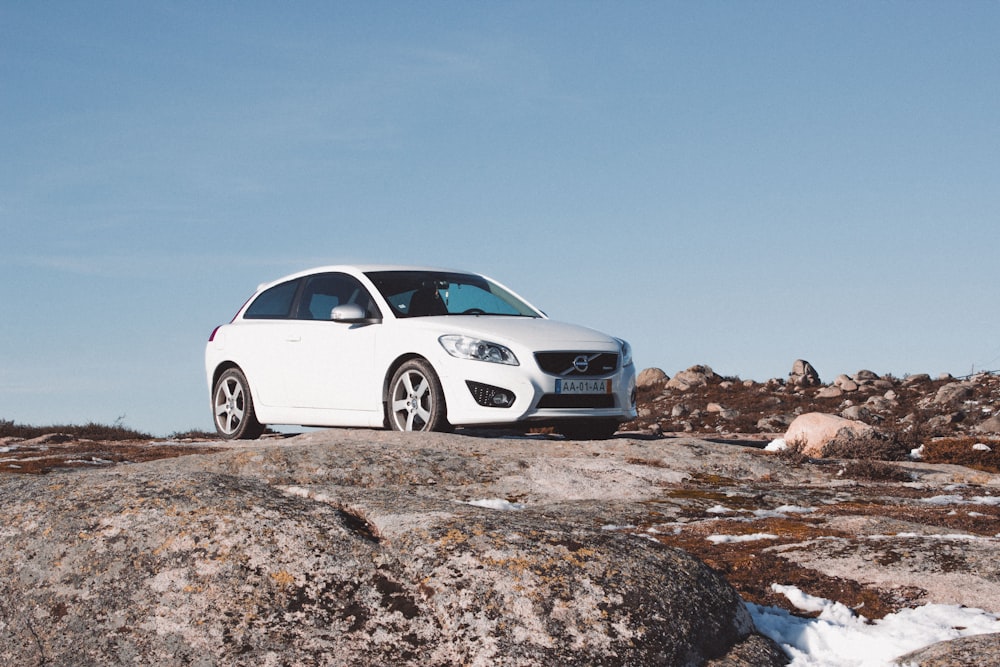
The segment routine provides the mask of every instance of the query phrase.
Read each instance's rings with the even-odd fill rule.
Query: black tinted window
[[[415,317],[437,315],[479,314],[484,315],[509,315],[538,317],[539,313],[504,289],[479,275],[434,271],[380,271],[367,274],[398,317]]]
[[[294,280],[274,286],[260,294],[249,307],[244,315],[244,319],[279,319],[288,317],[295,294],[300,281]]]

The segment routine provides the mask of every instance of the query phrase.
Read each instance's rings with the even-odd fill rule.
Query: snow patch
[[[842,604],[806,594],[796,587],[773,584],[771,590],[784,595],[798,609],[819,614],[818,618],[801,618],[781,609],[745,603],[761,633],[776,641],[792,659],[791,667],[876,667],[888,664],[894,659],[934,643],[975,635],[1000,632],[1000,617],[982,610],[954,605],[931,604],[916,608],[903,610],[872,622]]]
[[[775,452],[779,452],[788,449],[786,441],[782,438],[778,438],[771,441],[768,445],[764,447],[764,451]]]
[[[731,535],[709,535],[706,539],[714,544],[723,544],[754,541],[761,540],[778,539],[778,535],[766,533],[755,533],[753,534]]]
[[[504,511],[519,510],[524,509],[525,505],[521,503],[513,503],[504,499],[495,498],[483,499],[466,501],[465,504],[484,508]]]

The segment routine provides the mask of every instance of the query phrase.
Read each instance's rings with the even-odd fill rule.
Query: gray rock
[[[936,643],[905,655],[895,660],[892,664],[901,667],[980,667],[993,663],[1000,655],[1000,634],[984,634]]]
[[[837,376],[833,384],[845,392],[853,392],[858,390],[859,386],[853,379],[845,374],[842,374]]]
[[[922,374],[908,375],[902,382],[902,386],[909,387],[931,381],[929,374],[923,373]]]
[[[802,387],[808,387],[819,386],[821,383],[820,376],[814,367],[807,361],[798,358],[793,364],[789,377],[788,383],[793,386]]]
[[[638,387],[651,387],[666,383],[670,378],[664,371],[658,368],[645,368],[637,375],[636,383]]]
[[[980,433],[995,434],[1000,434],[1000,415],[994,415],[981,422],[976,426],[975,430]]]
[[[940,405],[956,405],[972,397],[974,390],[974,384],[965,382],[953,382],[940,387],[933,400],[934,403]]]
[[[926,421],[926,426],[932,430],[959,423],[964,421],[966,417],[965,413],[961,411],[957,411],[939,415],[932,417]]]
[[[785,432],[794,419],[794,415],[784,414],[772,415],[759,419],[756,425],[760,431],[768,433],[774,433]]]
[[[702,365],[696,365],[679,372],[667,382],[666,387],[683,391],[688,391],[695,388],[707,385],[710,381],[714,381],[720,378],[710,367]]]
[[[874,371],[863,369],[856,372],[851,378],[860,385],[873,383],[880,379],[879,377]]]
[[[882,412],[890,410],[893,406],[893,402],[887,399],[883,396],[872,396],[867,399],[865,406],[877,412]]]
[[[694,664],[721,657],[753,635],[753,624],[739,596],[718,574],[683,551],[604,529],[577,504],[498,512],[446,499],[487,472],[475,459],[428,447],[402,451],[376,446],[321,442],[294,448],[267,447],[75,474],[0,479],[0,664],[95,665],[406,664]]]
[[[832,386],[825,387],[821,389],[816,393],[815,397],[819,399],[828,398],[836,398],[842,396],[844,392],[839,386]]]
[[[869,419],[873,416],[871,412],[867,407],[856,405],[846,408],[841,412],[841,416],[845,419],[856,421],[864,421]]]
[[[799,447],[804,454],[815,457],[823,457],[832,446],[850,441],[875,437],[875,430],[867,424],[834,415],[813,412],[800,415],[790,424],[784,438],[789,445]]]

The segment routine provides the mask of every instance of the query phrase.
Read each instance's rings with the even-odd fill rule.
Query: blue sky
[[[995,306],[1000,217],[1000,2],[164,2],[0,2],[0,418],[35,424],[116,420],[158,434],[212,426],[201,358],[212,327],[228,320],[258,283],[310,266],[346,262],[418,263],[480,270],[507,284],[556,318],[585,324],[632,340],[639,367],[658,366],[671,374],[698,362],[743,378],[785,377],[796,357],[811,360],[825,380],[866,367],[886,374],[1000,369],[1000,310]]]

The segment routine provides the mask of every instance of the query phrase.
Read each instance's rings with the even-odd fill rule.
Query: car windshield
[[[403,271],[379,271],[366,274],[388,303],[396,316],[401,318],[441,315],[496,315],[534,317],[542,316],[536,310],[500,286],[478,275],[446,272],[401,270]]]

